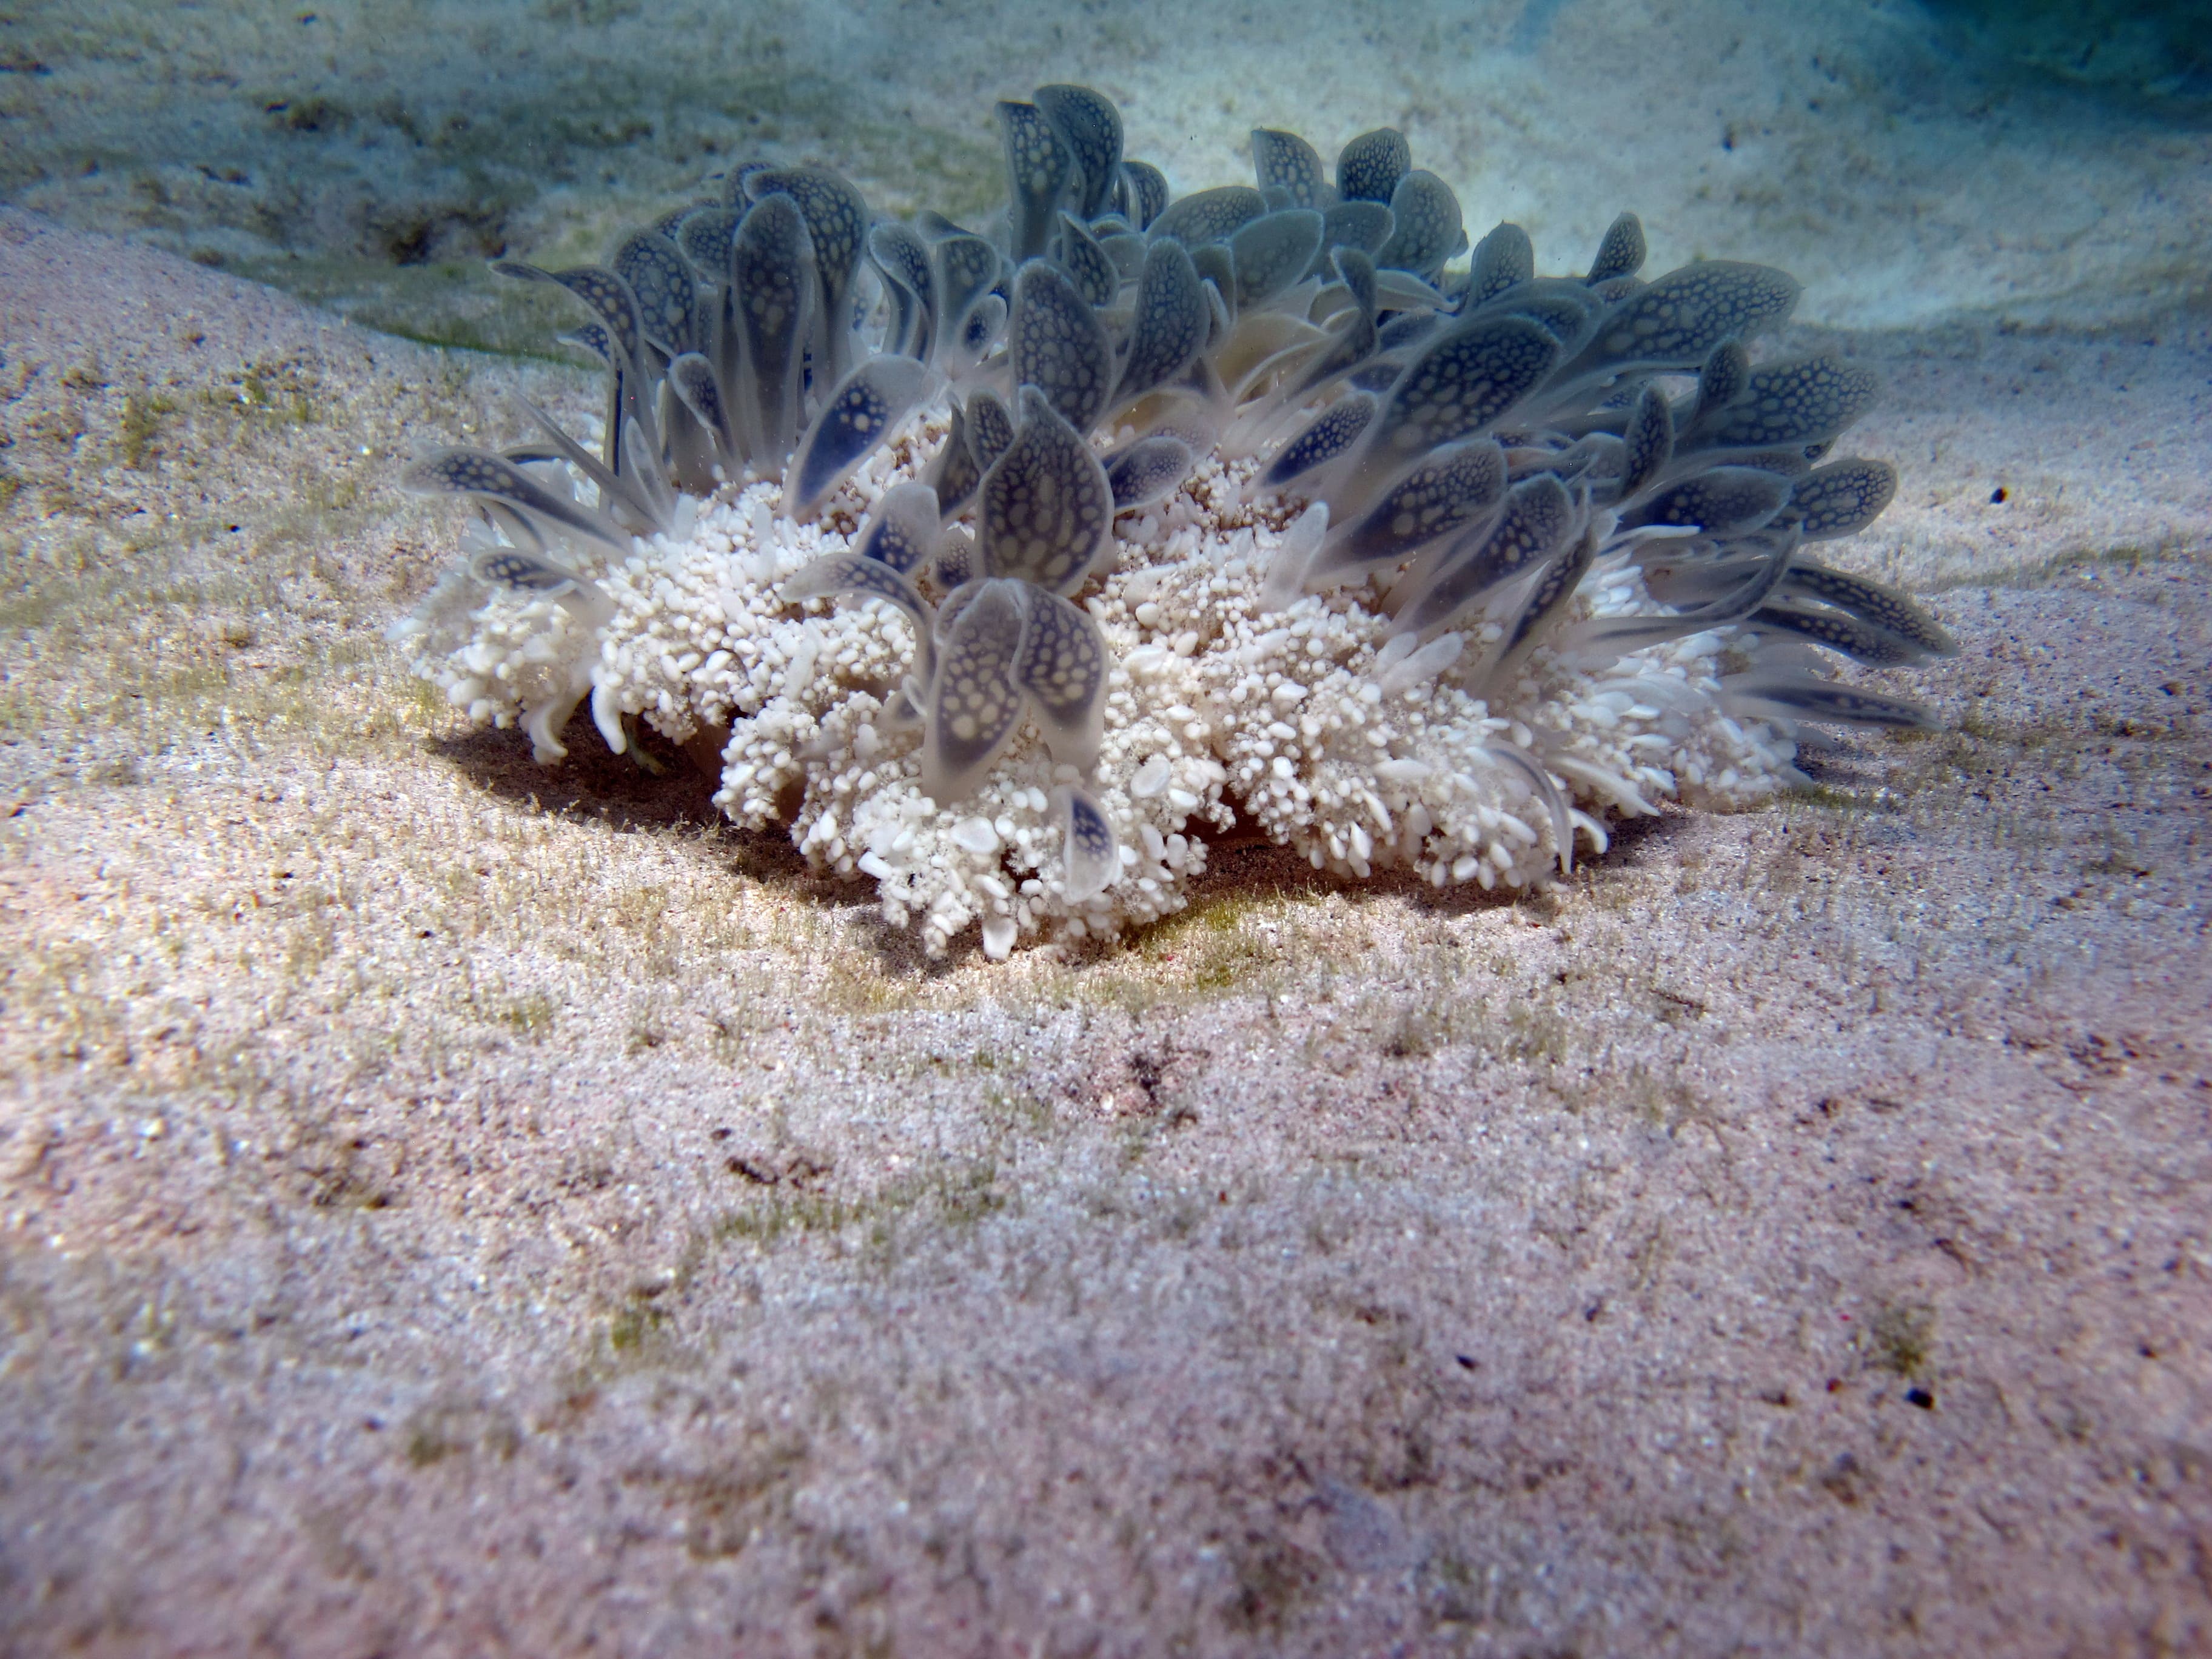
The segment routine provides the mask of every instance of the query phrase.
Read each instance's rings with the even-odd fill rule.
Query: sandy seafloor
[[[2212,1652],[2212,975],[2205,947],[2212,520],[2212,140],[2191,112],[2022,76],[1910,6],[1504,6],[868,8],[750,21],[701,7],[309,5],[289,9],[13,6],[0,38],[0,1652],[13,1655],[2184,1655]],[[497,399],[517,386],[580,416],[597,392],[568,367],[400,341],[238,275],[429,338],[511,345],[540,323],[477,274],[487,244],[577,255],[751,142],[839,164],[891,208],[988,196],[988,100],[1055,77],[1100,84],[1182,188],[1239,178],[1245,128],[1293,125],[1322,145],[1390,121],[1486,224],[1526,222],[1547,269],[1574,268],[1620,206],[1643,213],[1659,264],[1723,253],[1784,264],[1808,283],[1790,344],[1826,342],[1884,370],[1891,395],[1850,445],[1899,465],[1901,496],[1848,561],[1917,591],[1963,647],[1909,680],[1944,718],[1929,737],[1856,736],[1772,809],[1648,823],[1557,892],[1514,902],[1387,881],[1346,888],[1266,848],[1222,853],[1190,914],[1087,959],[931,963],[776,842],[718,830],[705,783],[599,750],[540,772],[514,734],[465,734],[381,638],[449,559],[462,514],[393,489],[411,443],[507,432]]]

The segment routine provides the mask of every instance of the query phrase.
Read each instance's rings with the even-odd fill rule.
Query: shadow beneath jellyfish
[[[869,883],[825,875],[811,868],[781,829],[745,830],[731,824],[713,803],[717,780],[701,758],[638,722],[629,728],[631,752],[619,757],[609,751],[586,714],[579,712],[562,734],[568,757],[550,768],[535,763],[526,742],[512,731],[471,730],[430,740],[428,748],[495,797],[524,811],[600,821],[619,834],[679,833],[727,872],[773,887],[842,920],[848,936],[892,980],[912,982],[943,979],[972,959],[976,931],[971,925],[942,957],[928,957],[915,931],[884,920]],[[1356,908],[1395,900],[1425,915],[1446,919],[1522,908],[1549,916],[1561,901],[1556,892],[1483,889],[1471,882],[1438,889],[1407,869],[1382,870],[1363,880],[1318,869],[1294,848],[1271,842],[1240,812],[1228,830],[1209,833],[1207,870],[1190,884],[1187,909],[1162,924],[1170,928],[1220,909],[1261,901],[1299,902],[1339,897]],[[1573,882],[1578,888],[1666,844],[1692,822],[1688,814],[1665,810],[1657,817],[1607,823],[1611,848],[1601,856],[1578,855]],[[1115,940],[1078,948],[1069,955],[1071,967],[1104,961],[1142,943],[1147,929],[1136,928]]]
[[[1668,802],[1656,815],[1630,819],[1606,819],[1608,846],[1604,854],[1594,854],[1578,832],[1573,870],[1564,884],[1539,889],[1485,890],[1474,882],[1459,883],[1440,889],[1406,872],[1395,872],[1409,905],[1423,914],[1447,919],[1517,907],[1542,920],[1553,920],[1572,896],[1588,897],[1594,889],[1625,875],[1629,868],[1651,859],[1695,823],[1693,815]]]
[[[1412,870],[1398,867],[1379,870],[1364,880],[1316,868],[1303,853],[1269,840],[1240,813],[1228,831],[1209,836],[1207,870],[1188,884],[1187,908],[1158,925],[1171,931],[1255,902],[1314,902],[1337,897],[1355,909],[1378,903],[1398,902],[1422,916],[1445,919],[1521,909],[1545,919],[1555,914],[1563,897],[1554,890],[1484,889],[1471,881],[1438,889]],[[1610,872],[1657,848],[1692,821],[1690,815],[1669,810],[1655,817],[1607,823],[1610,848],[1603,856],[1577,856],[1573,886],[1607,880]],[[1138,929],[1075,957],[1078,963],[1109,958],[1121,950],[1143,947],[1146,930]]]
[[[1606,820],[1608,845],[1605,854],[1595,854],[1578,832],[1572,873],[1560,887],[1555,866],[1551,884],[1537,888],[1484,888],[1474,881],[1458,882],[1439,888],[1412,871],[1397,867],[1365,883],[1350,884],[1363,897],[1397,896],[1418,915],[1447,920],[1516,909],[1546,921],[1558,917],[1562,905],[1576,896],[1588,896],[1593,887],[1620,878],[1629,868],[1653,855],[1692,823],[1692,816],[1669,804],[1654,817]]]
[[[528,742],[512,730],[472,729],[432,739],[427,747],[489,793],[521,812],[600,822],[618,834],[674,834],[721,872],[769,887],[822,913],[890,980],[917,982],[941,977],[960,966],[964,953],[957,946],[944,957],[932,960],[914,930],[894,927],[881,917],[872,883],[825,874],[811,866],[781,825],[757,830],[734,826],[714,804],[719,781],[715,743],[678,746],[639,720],[627,725],[630,752],[617,757],[608,750],[587,713],[580,709],[560,735],[568,755],[550,767],[535,763]]]
[[[599,819],[618,832],[637,833],[673,829],[707,829],[722,822],[711,800],[715,787],[679,750],[649,732],[628,756],[610,753],[586,715],[578,714],[562,734],[568,756],[550,767],[534,762],[528,741],[512,730],[475,729],[430,739],[428,748],[492,794],[526,811]]]
[[[428,749],[490,793],[521,811],[598,821],[619,834],[678,833],[698,846],[702,855],[729,872],[770,885],[830,909],[849,907],[860,896],[859,884],[816,873],[780,830],[750,830],[732,825],[713,803],[718,781],[696,756],[639,722],[629,727],[630,752],[617,757],[607,749],[587,714],[580,711],[561,734],[568,756],[551,767],[536,763],[527,742],[513,731],[471,730],[430,740]]]

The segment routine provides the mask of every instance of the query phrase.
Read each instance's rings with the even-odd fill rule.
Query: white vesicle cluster
[[[821,526],[798,526],[779,515],[780,485],[757,482],[690,511],[678,534],[639,541],[628,558],[574,562],[588,580],[563,598],[526,597],[449,575],[400,631],[416,648],[415,668],[477,725],[546,725],[584,696],[611,742],[631,715],[679,744],[726,732],[717,805],[736,823],[757,829],[783,823],[815,868],[875,881],[888,920],[917,928],[934,954],[974,924],[993,958],[1024,942],[1108,936],[1180,910],[1214,835],[1243,817],[1324,868],[1354,878],[1410,866],[1431,882],[1518,890],[1545,880],[1561,860],[1551,808],[1507,750],[1547,769],[1571,804],[1580,851],[1603,850],[1603,817],[1648,812],[1667,797],[1721,808],[1753,803],[1796,776],[1789,738],[1729,717],[1718,702],[1723,638],[1705,634],[1636,652],[1594,672],[1540,646],[1492,703],[1470,692],[1498,628],[1407,651],[1364,586],[1268,607],[1261,590],[1302,503],[1243,503],[1249,466],[1209,460],[1168,501],[1119,521],[1115,568],[1080,595],[1114,653],[1102,754],[1088,784],[1121,842],[1121,876],[1095,898],[1066,899],[1054,786],[1079,781],[1024,729],[970,799],[936,804],[919,790],[920,727],[896,725],[886,711],[916,646],[909,618],[877,599],[783,602],[780,585],[818,556],[846,550],[867,503],[903,477],[923,477],[945,428],[938,419],[872,458]],[[1570,621],[1651,610],[1635,570],[1600,565],[1572,602]]]
[[[441,689],[449,704],[464,713],[474,726],[513,726],[527,708],[567,701],[589,689],[588,659],[596,647],[595,631],[576,605],[557,599],[483,586],[461,568],[448,572],[413,614],[392,629],[393,638],[417,646],[415,671]]]

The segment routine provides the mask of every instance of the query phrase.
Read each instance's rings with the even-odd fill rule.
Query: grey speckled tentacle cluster
[[[1379,246],[1327,246],[1303,314],[1328,329],[1334,343],[1310,348],[1299,373],[1248,378],[1228,419],[1267,453],[1260,487],[1325,504],[1331,528],[1304,563],[1273,584],[1279,597],[1378,577],[1389,581],[1388,607],[1414,646],[1482,629],[1493,644],[1475,685],[1497,688],[1540,637],[1567,617],[1565,601],[1583,578],[1635,567],[1668,614],[1583,624],[1554,642],[1595,665],[1655,641],[1726,626],[1741,629],[1749,665],[1733,684],[1747,713],[1815,723],[1923,724],[1917,706],[1868,692],[1840,697],[1798,647],[1809,641],[1870,665],[1910,664],[1953,649],[1942,630],[1900,593],[1804,562],[1801,546],[1863,528],[1894,494],[1895,473],[1883,462],[1853,459],[1816,467],[1879,391],[1866,371],[1826,354],[1752,368],[1746,344],[1787,319],[1799,287],[1778,270],[1724,261],[1701,262],[1644,282],[1644,234],[1632,214],[1616,218],[1583,276],[1540,278],[1526,233],[1504,223],[1481,238],[1463,275],[1443,272],[1443,254],[1464,245],[1456,204],[1435,176],[1413,170],[1403,137],[1387,130],[1353,139],[1339,160],[1334,192],[1316,184],[1311,147],[1285,133],[1255,134],[1261,183],[1279,217],[1297,207],[1389,204]],[[1692,382],[1687,396],[1669,396],[1668,380]]]
[[[550,272],[515,260],[497,263],[501,274],[563,287],[591,312],[590,320],[564,339],[599,356],[610,373],[610,392],[603,453],[592,458],[532,407],[522,406],[551,453],[534,443],[508,453],[514,465],[550,464],[528,490],[507,477],[418,464],[406,476],[413,487],[469,494],[505,529],[521,525],[557,552],[572,537],[617,544],[672,527],[680,495],[704,496],[744,476],[790,471],[792,512],[811,514],[932,392],[939,376],[902,350],[876,351],[861,327],[856,296],[863,276],[875,288],[871,212],[858,190],[827,169],[747,165],[731,170],[720,197],[697,201],[624,240],[607,264]],[[912,283],[946,265],[950,290],[972,298],[998,279],[1000,258],[964,250],[898,270]],[[571,483],[595,487],[596,503],[577,502]],[[549,508],[548,492],[564,497],[559,512]]]
[[[823,168],[739,165],[708,195],[624,240],[605,264],[552,272],[508,261],[499,270],[564,288],[589,313],[574,335],[609,371],[605,441],[593,455],[524,404],[538,436],[501,455],[446,448],[417,461],[408,482],[477,501],[494,538],[470,567],[479,581],[599,614],[586,563],[686,523],[687,501],[780,476],[783,518],[805,524],[918,411],[950,426],[928,471],[872,501],[858,538],[784,582],[788,605],[844,592],[890,604],[912,623],[915,652],[880,712],[940,811],[969,798],[1028,724],[1056,763],[1067,894],[1080,900],[1118,879],[1127,858],[1091,788],[1114,660],[1084,594],[1113,560],[1116,515],[1156,512],[1210,456],[1237,463],[1300,525],[1266,578],[1262,606],[1350,586],[1388,626],[1376,683],[1391,695],[1449,666],[1471,696],[1504,698],[1537,648],[1595,670],[1653,645],[1725,629],[1736,647],[1720,704],[1779,726],[1922,723],[1916,705],[1827,679],[1818,651],[1885,666],[1949,652],[1943,630],[1901,593],[1802,556],[1869,524],[1895,492],[1888,465],[1830,453],[1877,395],[1871,376],[1835,353],[1754,365],[1749,347],[1787,319],[1800,290],[1778,270],[1704,261],[1646,280],[1642,225],[1621,214],[1581,275],[1540,276],[1527,233],[1501,223],[1471,244],[1455,194],[1389,128],[1352,137],[1334,162],[1291,131],[1254,132],[1255,181],[1174,196],[1160,170],[1126,154],[1121,114],[1095,91],[1061,84],[997,106],[1007,167],[1007,208],[975,229],[934,214],[879,219],[850,184]],[[1570,815],[1541,731],[1508,758],[1549,805],[1564,865]],[[1586,586],[1626,583],[1641,609],[1571,604]],[[556,731],[576,693],[531,710],[532,732]]]

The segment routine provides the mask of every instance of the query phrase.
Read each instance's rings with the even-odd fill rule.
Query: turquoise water
[[[1096,82],[1124,106],[1133,143],[1185,190],[1243,176],[1245,129],[1283,125],[1332,143],[1376,124],[1401,126],[1482,226],[1504,216],[1528,225],[1543,255],[1562,260],[1623,207],[1642,213],[1664,254],[1740,252],[1786,264],[1814,285],[1809,314],[1848,323],[1996,305],[2090,315],[2154,306],[2185,274],[2207,210],[2185,180],[2203,161],[2204,8],[1924,6],[1911,0],[1815,8],[1711,4],[1616,8],[1577,0],[1296,11],[1212,6],[652,6],[617,0],[338,4],[273,8],[40,3],[15,11],[0,81],[0,196],[77,227],[122,233],[334,306],[381,328],[501,349],[535,350],[554,312],[487,282],[482,263],[501,251],[550,262],[599,256],[619,228],[683,199],[701,177],[744,156],[833,164],[890,212],[979,213],[1000,190],[991,100],[1054,77]]]

